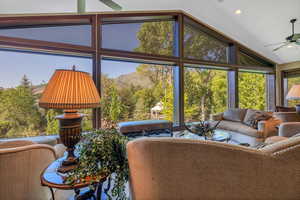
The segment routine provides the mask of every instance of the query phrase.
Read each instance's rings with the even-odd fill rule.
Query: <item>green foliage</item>
[[[227,48],[226,44],[221,43],[220,41],[210,36],[190,25],[186,24],[184,27],[184,53],[185,57],[198,59],[205,60],[226,62],[227,61],[226,48]]]
[[[82,131],[86,132],[91,131],[93,130],[92,115],[92,109],[84,109],[79,111],[80,113],[85,115],[82,120]]]
[[[192,121],[207,120],[211,114],[222,112],[227,109],[227,72],[225,71],[214,70],[197,68],[185,68],[185,72],[184,76],[185,84],[184,83],[185,94],[184,98],[185,102],[185,121]]]
[[[138,33],[137,34],[137,38],[140,42],[140,46],[135,49],[136,52],[146,52],[152,54],[169,55],[173,55],[173,40],[174,36],[173,31],[173,23],[169,21],[166,21],[162,22],[146,22],[142,24],[140,29]]]
[[[53,109],[51,109],[47,111],[46,117],[47,123],[46,130],[46,134],[58,134],[59,132],[59,124],[57,119],[54,118],[59,114]]]
[[[103,127],[113,127],[120,121],[139,120],[150,119],[151,117],[150,111],[157,103],[162,102],[164,105],[160,117],[172,120],[173,116],[173,83],[172,76],[173,72],[172,67],[147,64],[140,64],[133,74],[135,78],[146,79],[148,84],[140,85],[137,83],[142,83],[142,80],[135,80],[137,84],[136,85],[121,82],[120,84],[119,79],[114,79],[108,78],[106,75],[102,75],[102,99],[101,97],[102,105],[102,123]]]
[[[129,174],[128,162],[126,154],[126,144],[128,140],[125,136],[121,136],[116,130],[103,130],[103,129],[84,135],[82,141],[78,144],[79,154],[79,163],[77,168],[68,174],[67,179],[67,184],[73,184],[79,181],[91,181],[91,182],[100,180],[104,176],[109,176],[109,178],[113,180],[112,196],[121,199],[126,199],[125,184],[128,180]]]
[[[239,107],[242,108],[250,108],[260,110],[265,110],[266,106],[266,98],[265,93],[266,95],[265,82],[265,75],[263,74],[251,73],[242,72],[240,73],[239,74]]]
[[[116,87],[114,84],[109,84],[111,85],[106,84],[108,85],[105,85],[105,91],[103,96],[101,100],[102,116],[104,119],[106,123],[106,127],[114,127],[117,122],[121,117],[122,119],[122,112],[124,108],[124,106],[121,100]]]
[[[0,102],[0,121],[5,124],[5,128],[0,130],[1,133],[6,132],[5,136],[12,137],[29,136],[36,135],[38,130],[41,125],[41,115],[36,104],[36,98],[32,93],[31,89],[23,86],[17,86],[19,87],[7,89],[2,92]]]
[[[26,75],[25,74],[22,78],[21,82],[21,86],[25,87],[26,88],[30,88],[31,87],[31,83],[29,79],[28,79]]]

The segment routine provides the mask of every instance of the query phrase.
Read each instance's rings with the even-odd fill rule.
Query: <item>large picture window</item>
[[[260,110],[265,110],[266,108],[266,75],[262,73],[261,73],[239,72],[238,76],[239,98],[239,107],[242,108],[248,108]]]
[[[194,59],[202,60],[207,61],[211,61],[223,63],[227,63],[228,51],[228,45],[202,31],[199,27],[198,29],[195,25],[188,24],[190,23],[185,23],[184,26],[184,57]]]
[[[193,121],[208,120],[211,114],[219,113],[225,111],[227,107],[227,71],[210,69],[206,68],[199,68],[185,67],[184,72],[184,111],[185,121]]]
[[[173,104],[174,100],[173,89],[173,67],[169,66],[154,64],[147,64],[108,60],[102,60],[101,65],[102,72],[101,77],[101,84],[102,120],[102,126],[105,127],[115,126],[117,122],[126,121],[138,120],[157,119],[162,119],[173,120]]]
[[[270,63],[256,57],[243,52],[239,52],[239,55],[238,64],[244,66],[257,66],[268,67],[272,67],[274,66]]]
[[[91,25],[71,25],[49,26],[42,25],[38,26],[17,26],[13,28],[0,28],[0,36],[4,36],[20,38],[26,39],[46,41],[49,42],[64,43],[76,45],[87,46],[91,46]]]
[[[102,48],[117,50],[138,52],[141,53],[154,54],[171,56],[174,55],[173,49],[174,37],[174,21],[158,21],[154,22],[130,23],[106,24],[102,25]]]
[[[63,110],[47,110],[38,107],[38,101],[49,79],[57,68],[70,68],[74,65],[80,70],[91,73],[101,94],[101,108],[79,111],[87,114],[83,121],[83,130],[87,131],[93,128],[105,128],[116,127],[117,123],[125,121],[156,119],[162,119],[171,120],[176,129],[182,129],[184,122],[204,120],[209,120],[212,114],[216,114],[230,108],[250,108],[262,110],[272,110],[275,106],[275,63],[244,46],[183,12],[173,11],[147,12],[139,12],[97,13],[81,14],[26,16],[6,16],[0,17],[0,69],[0,138],[58,134],[58,122],[54,117]],[[285,85],[291,85],[299,81],[289,76],[289,80]],[[292,106],[294,102],[290,101],[288,105]]]
[[[56,69],[71,69],[74,64],[78,68],[76,69],[91,73],[92,65],[91,59],[83,58],[52,55],[16,52],[10,51],[0,51],[1,68],[0,79],[0,137],[4,138],[13,137],[23,137],[54,134],[58,134],[58,122],[55,118],[55,116],[62,113],[62,110],[55,110],[51,109],[47,110],[43,109],[38,106],[38,101],[48,81]],[[88,130],[92,129],[91,114],[91,110],[83,110],[84,113],[88,114],[88,117],[83,120],[83,130]]]

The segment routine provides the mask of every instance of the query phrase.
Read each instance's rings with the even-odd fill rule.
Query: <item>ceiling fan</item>
[[[118,11],[122,10],[122,7],[118,4],[116,3],[112,0],[98,0],[101,2],[112,9]],[[86,0],[77,0],[77,9],[78,13],[85,13],[86,5]]]
[[[287,37],[286,36],[286,41],[284,42],[277,43],[273,44],[265,45],[265,47],[271,46],[280,45],[280,46],[272,50],[275,51],[276,51],[284,47],[293,47],[291,46],[292,44],[299,45],[300,47],[300,33],[296,33],[295,35],[294,30],[294,25],[297,20],[298,19],[291,19],[290,22],[292,25],[292,35],[291,35]]]

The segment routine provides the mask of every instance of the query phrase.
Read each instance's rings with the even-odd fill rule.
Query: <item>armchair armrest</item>
[[[277,127],[281,122],[281,121],[275,118],[272,118],[268,120],[260,121],[258,123],[258,131],[262,132],[264,138],[266,138],[270,136],[274,136],[277,135],[278,129],[277,131]]]
[[[300,133],[300,122],[284,122],[286,123],[281,123],[279,127],[279,136],[288,137],[290,137],[298,133]]]
[[[211,119],[214,121],[218,121],[223,120],[223,113],[217,113],[219,114],[215,114],[211,115]]]

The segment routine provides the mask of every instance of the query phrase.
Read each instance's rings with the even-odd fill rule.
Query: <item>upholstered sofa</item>
[[[209,121],[210,125],[214,126],[220,119],[221,121],[217,128],[226,130],[231,131],[234,138],[240,142],[251,143],[249,144],[254,145],[265,140],[265,138],[275,135],[277,135],[278,130],[277,127],[281,121],[273,117],[267,120],[258,121],[257,128],[253,128],[246,123],[249,119],[253,113],[257,112],[256,110],[248,109],[229,109],[226,111],[212,116],[212,121]],[[272,113],[265,113],[272,116]],[[261,112],[263,111],[258,111]]]
[[[159,200],[170,199],[174,200],[189,199],[210,200],[208,199],[221,200],[300,200],[300,189],[299,185],[300,181],[300,137],[295,137],[270,145],[258,150],[243,146],[217,142],[174,138],[143,138],[134,140],[128,143],[127,148],[129,163],[133,199],[138,200],[145,200],[152,199]]]

